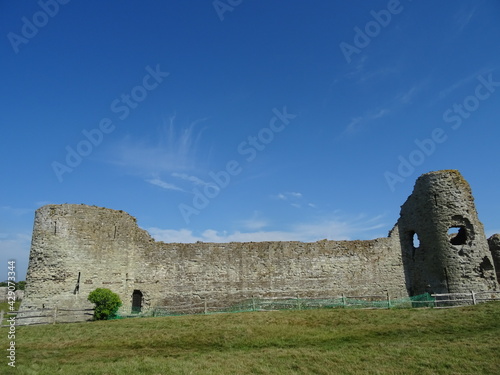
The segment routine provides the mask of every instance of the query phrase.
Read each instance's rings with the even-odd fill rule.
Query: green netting
[[[214,308],[204,304],[192,305],[183,309],[164,307],[157,307],[152,309],[145,313],[132,315],[135,317],[142,316],[173,316],[195,314],[209,314],[260,311],[285,310],[297,310],[327,308],[403,308],[433,307],[435,299],[429,293],[424,294],[411,297],[392,299],[385,297],[369,297],[365,298],[359,297],[349,297],[319,298],[315,299],[309,298],[254,298],[245,300],[231,306],[222,308]],[[125,316],[116,316],[117,320]]]

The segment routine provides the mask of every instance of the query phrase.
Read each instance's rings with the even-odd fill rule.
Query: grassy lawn
[[[5,356],[0,365],[1,373],[44,375],[65,374],[117,374],[341,374],[500,374],[499,342],[500,332],[500,303],[489,303],[476,306],[451,309],[361,310],[327,309],[300,311],[281,311],[133,319],[71,324],[18,327],[16,334],[16,369],[9,368]],[[7,345],[6,330],[1,329],[2,348]]]

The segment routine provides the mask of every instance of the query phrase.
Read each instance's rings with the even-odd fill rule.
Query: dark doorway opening
[[[132,313],[140,313],[142,308],[142,303],[143,295],[141,291],[139,290],[134,290],[132,296]]]

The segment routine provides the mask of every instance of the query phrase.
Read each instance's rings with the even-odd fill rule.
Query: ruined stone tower
[[[425,293],[457,293],[475,291],[486,291],[495,289],[497,285],[491,254],[482,224],[478,219],[470,186],[457,170],[445,170],[424,174],[418,178],[412,194],[401,208],[401,214],[398,225],[407,286],[410,296]]]
[[[493,234],[488,240],[488,242],[494,263],[494,266],[496,270],[497,280],[499,284],[500,282],[500,234]]]
[[[248,298],[276,296],[327,297],[344,294],[353,296],[389,294],[396,298],[428,293],[476,292],[498,290],[493,261],[483,227],[478,219],[470,187],[458,172],[448,170],[428,173],[418,178],[413,192],[401,208],[401,215],[388,237],[364,241],[338,241],[324,240],[308,243],[298,241],[229,243],[196,243],[186,244],[157,242],[145,231],[138,227],[135,218],[124,212],[93,206],[68,204],[43,206],[36,211],[25,296],[20,310],[48,308],[80,309],[94,307],[87,299],[89,293],[96,288],[108,288],[119,295],[123,303],[120,313],[127,314],[136,311],[145,311],[152,307],[199,303],[208,300],[227,307]],[[499,236],[490,238],[491,252],[496,255],[495,261],[500,264]]]

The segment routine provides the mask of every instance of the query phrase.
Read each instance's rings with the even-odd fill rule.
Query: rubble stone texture
[[[491,236],[488,240],[489,245],[492,256],[494,262],[494,266],[496,270],[497,280],[500,284],[500,234],[494,234],[496,235]]]
[[[119,295],[124,303],[119,313],[126,314],[139,304],[143,312],[152,307],[199,303],[205,300],[227,306],[248,298],[276,296],[331,297],[343,294],[353,296],[382,295],[388,293],[395,298],[428,292],[435,293],[497,290],[493,261],[482,226],[478,219],[469,185],[456,170],[427,173],[418,179],[413,192],[401,209],[401,217],[387,238],[362,241],[339,241],[323,240],[311,243],[295,242],[199,243],[184,244],[156,242],[148,233],[137,226],[136,219],[124,212],[92,206],[67,204],[43,206],[36,211],[25,296],[20,310],[30,310],[43,308],[80,309],[94,307],[87,300],[88,293],[97,288],[108,288]],[[413,245],[414,232],[420,239],[420,246]],[[452,237],[448,235],[449,227],[458,233]]]
[[[455,293],[487,291],[497,288],[496,278],[492,258],[482,224],[478,219],[470,186],[458,171],[448,170],[424,174],[417,179],[413,192],[401,209],[401,215],[397,225],[399,229],[407,289],[410,295],[428,292],[433,293]],[[420,243],[413,242],[416,237]]]

